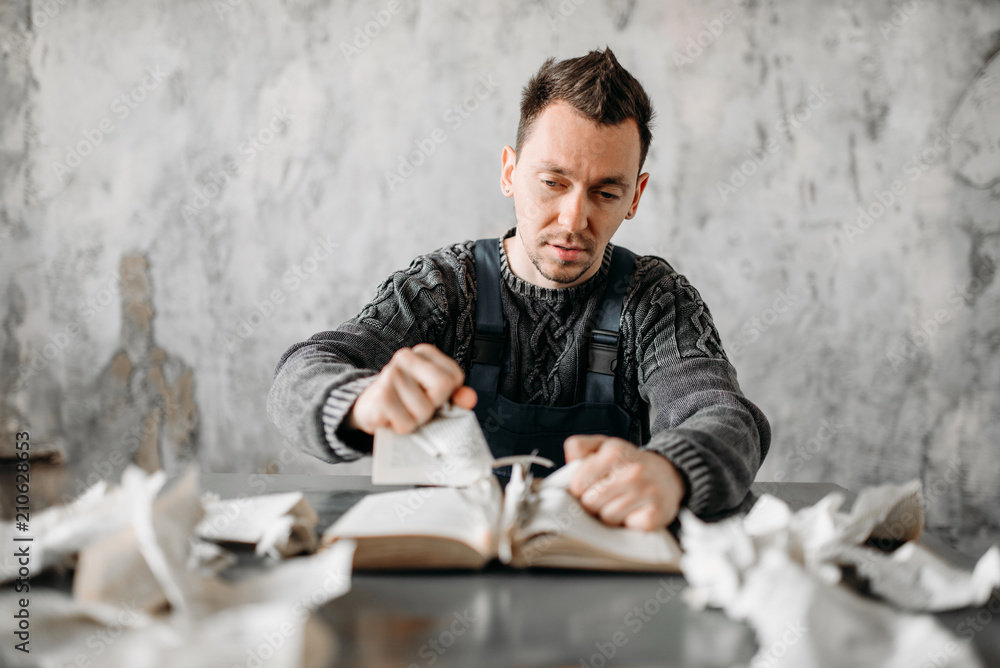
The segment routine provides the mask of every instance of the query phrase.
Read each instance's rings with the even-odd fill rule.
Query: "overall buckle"
[[[504,353],[506,342],[506,335],[487,334],[476,333],[473,345],[473,363],[500,366],[503,360]]]
[[[619,333],[607,330],[593,329],[591,336],[588,357],[588,371],[614,376],[618,365],[618,351]]]

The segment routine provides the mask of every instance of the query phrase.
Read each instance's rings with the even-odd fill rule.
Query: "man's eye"
[[[615,200],[620,199],[618,195],[611,193],[602,191],[600,194],[603,199],[611,201],[611,200]]]
[[[543,183],[547,186],[551,188],[555,187],[559,184],[557,182],[546,180],[542,180]]]

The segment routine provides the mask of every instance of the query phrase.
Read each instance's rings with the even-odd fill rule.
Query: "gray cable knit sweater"
[[[640,255],[626,291],[621,323],[623,403],[632,420],[632,440],[669,458],[689,483],[685,505],[700,516],[714,515],[740,505],[770,445],[770,427],[762,412],[742,395],[733,366],[727,360],[708,309],[695,289],[661,257]],[[469,374],[475,323],[476,288],[473,241],[467,241],[417,257],[406,270],[395,272],[381,284],[374,299],[356,316],[332,331],[321,332],[289,348],[279,360],[267,403],[268,415],[284,436],[310,454],[330,462],[351,461],[371,452],[371,436],[347,429],[342,423],[355,399],[398,349],[429,341],[450,356]],[[608,244],[600,271],[585,283],[570,288],[552,289],[532,285],[511,273],[505,252],[501,252],[502,306],[511,333],[509,374],[501,374],[500,393],[515,402],[564,406],[583,401],[587,351],[585,336],[603,296],[613,245]]]

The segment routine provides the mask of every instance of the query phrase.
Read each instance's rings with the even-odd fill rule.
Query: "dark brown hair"
[[[519,156],[523,144],[530,138],[535,121],[548,105],[558,100],[566,101],[581,114],[600,124],[617,125],[631,118],[638,126],[640,142],[640,173],[652,138],[650,127],[654,113],[648,96],[640,83],[617,60],[610,48],[606,47],[604,51],[594,50],[583,56],[556,62],[554,58],[549,58],[525,85],[522,91],[519,122],[515,150]]]

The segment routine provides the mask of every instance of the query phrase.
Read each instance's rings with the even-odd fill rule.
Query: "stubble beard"
[[[587,272],[593,264],[594,258],[578,269],[576,263],[566,262],[556,259],[545,258],[538,249],[548,244],[547,240],[539,240],[538,246],[533,246],[527,250],[528,257],[539,273],[547,280],[564,285],[572,284]],[[588,253],[592,253],[591,244],[581,241],[580,245],[584,246]],[[546,262],[553,262],[557,268],[554,272],[546,266]]]

